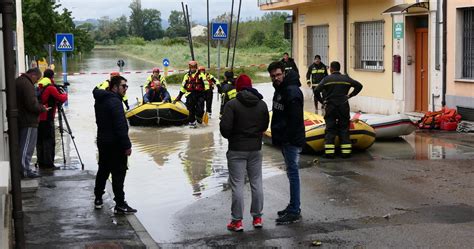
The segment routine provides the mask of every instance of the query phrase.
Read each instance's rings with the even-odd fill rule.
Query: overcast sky
[[[97,19],[104,16],[108,16],[114,19],[122,15],[130,16],[130,9],[128,7],[132,0],[57,0],[61,5],[72,11],[72,16],[78,21],[89,19]],[[162,19],[167,20],[171,11],[174,10],[182,11],[181,0],[147,0],[142,0],[142,8],[152,8],[160,10]],[[206,0],[182,0],[188,6],[192,21],[202,22],[206,22]],[[261,16],[266,12],[260,11],[257,5],[258,0],[242,0],[242,4],[241,17],[243,21],[254,17]],[[210,17],[211,19],[225,12],[230,12],[231,8],[231,0],[209,0],[210,6]],[[234,14],[237,14],[239,0],[235,0]]]

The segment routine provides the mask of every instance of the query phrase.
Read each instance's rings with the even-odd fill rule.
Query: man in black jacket
[[[223,137],[227,138],[229,142],[227,156],[229,175],[229,180],[232,191],[232,221],[228,224],[227,228],[232,231],[242,231],[243,227],[242,223],[244,206],[243,193],[245,182],[245,172],[247,172],[251,187],[252,199],[250,212],[253,217],[253,225],[256,229],[262,227],[263,192],[262,181],[262,154],[261,152],[263,132],[267,129],[269,121],[268,107],[263,100],[263,97],[256,89],[252,88],[251,80],[247,75],[241,74],[236,81],[237,97],[229,101],[225,106],[223,114],[220,123],[220,130]]]
[[[287,224],[300,221],[300,191],[299,168],[299,155],[305,142],[305,132],[303,112],[303,106],[304,100],[303,95],[300,89],[301,84],[298,75],[295,71],[291,70],[286,73],[284,64],[280,62],[274,62],[269,65],[268,70],[275,89],[273,100],[273,112],[271,124],[272,138],[272,143],[277,146],[281,146],[282,151],[287,169],[287,174],[290,186],[290,202],[284,210],[278,212],[279,218],[276,220],[277,224]]]
[[[330,65],[330,69],[331,75],[324,78],[318,85],[314,91],[316,99],[325,106],[325,121],[326,125],[325,136],[325,158],[334,158],[335,154],[335,141],[336,135],[340,137],[342,157],[347,158],[351,156],[352,146],[349,133],[350,117],[350,108],[348,99],[357,95],[363,88],[362,84],[346,75],[342,75],[340,72],[340,63],[334,60]],[[349,94],[350,88],[354,88],[354,90]]]
[[[308,68],[308,70],[306,75],[306,79],[308,86],[312,87],[314,94],[314,90],[324,77],[328,76],[327,69],[326,65],[325,65],[321,62],[321,58],[319,54],[314,57],[314,61]],[[314,95],[314,101],[315,111],[317,114],[318,110],[318,101],[316,97],[316,95]]]
[[[128,134],[128,126],[124,111],[122,104],[122,99],[125,94],[128,87],[126,83],[126,79],[121,76],[115,76],[111,78],[109,88],[106,90],[96,88],[92,91],[95,99],[95,112],[97,127],[97,144],[99,152],[99,168],[97,173],[94,192],[95,198],[94,204],[97,209],[102,208],[103,204],[102,197],[108,177],[112,173],[112,184],[116,205],[113,213],[122,214],[134,213],[138,211],[130,207],[125,200],[125,195],[123,190],[125,177],[127,169],[127,160],[131,153],[131,143]]]
[[[284,67],[286,73],[291,70],[295,71],[299,76],[299,71],[295,62],[293,58],[290,58],[288,53],[286,52],[285,52],[281,61],[283,63]]]

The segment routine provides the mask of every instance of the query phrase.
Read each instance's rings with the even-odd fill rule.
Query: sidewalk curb
[[[156,242],[153,239],[142,224],[138,219],[135,214],[131,214],[129,215],[125,215],[125,216],[132,227],[144,245],[149,249],[156,249],[160,248]],[[106,191],[110,198],[113,200],[114,196],[113,197],[113,192],[110,180],[108,180],[108,184],[106,184]]]

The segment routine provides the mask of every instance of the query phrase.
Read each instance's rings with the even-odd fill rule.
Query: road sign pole
[[[216,77],[220,78],[220,67],[221,51],[221,40],[219,40],[217,41],[218,45],[218,52],[217,67],[217,74],[218,76]]]
[[[63,76],[63,83],[64,85],[67,81],[67,53],[65,52],[63,52],[62,60]]]
[[[68,92],[67,84],[65,83],[69,82],[67,80],[67,52],[63,52],[62,62],[63,74],[63,84],[66,92]],[[63,104],[66,106],[68,106],[68,101],[67,101]]]

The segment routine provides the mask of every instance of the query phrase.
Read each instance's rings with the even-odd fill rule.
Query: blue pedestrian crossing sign
[[[215,40],[226,40],[228,37],[228,24],[226,23],[212,23],[212,39]]]
[[[164,58],[162,64],[163,62],[163,66],[165,67],[168,67],[170,64],[170,62],[168,58]]]
[[[74,49],[74,35],[69,33],[57,33],[56,36],[56,50],[59,52],[66,52],[73,51]]]

